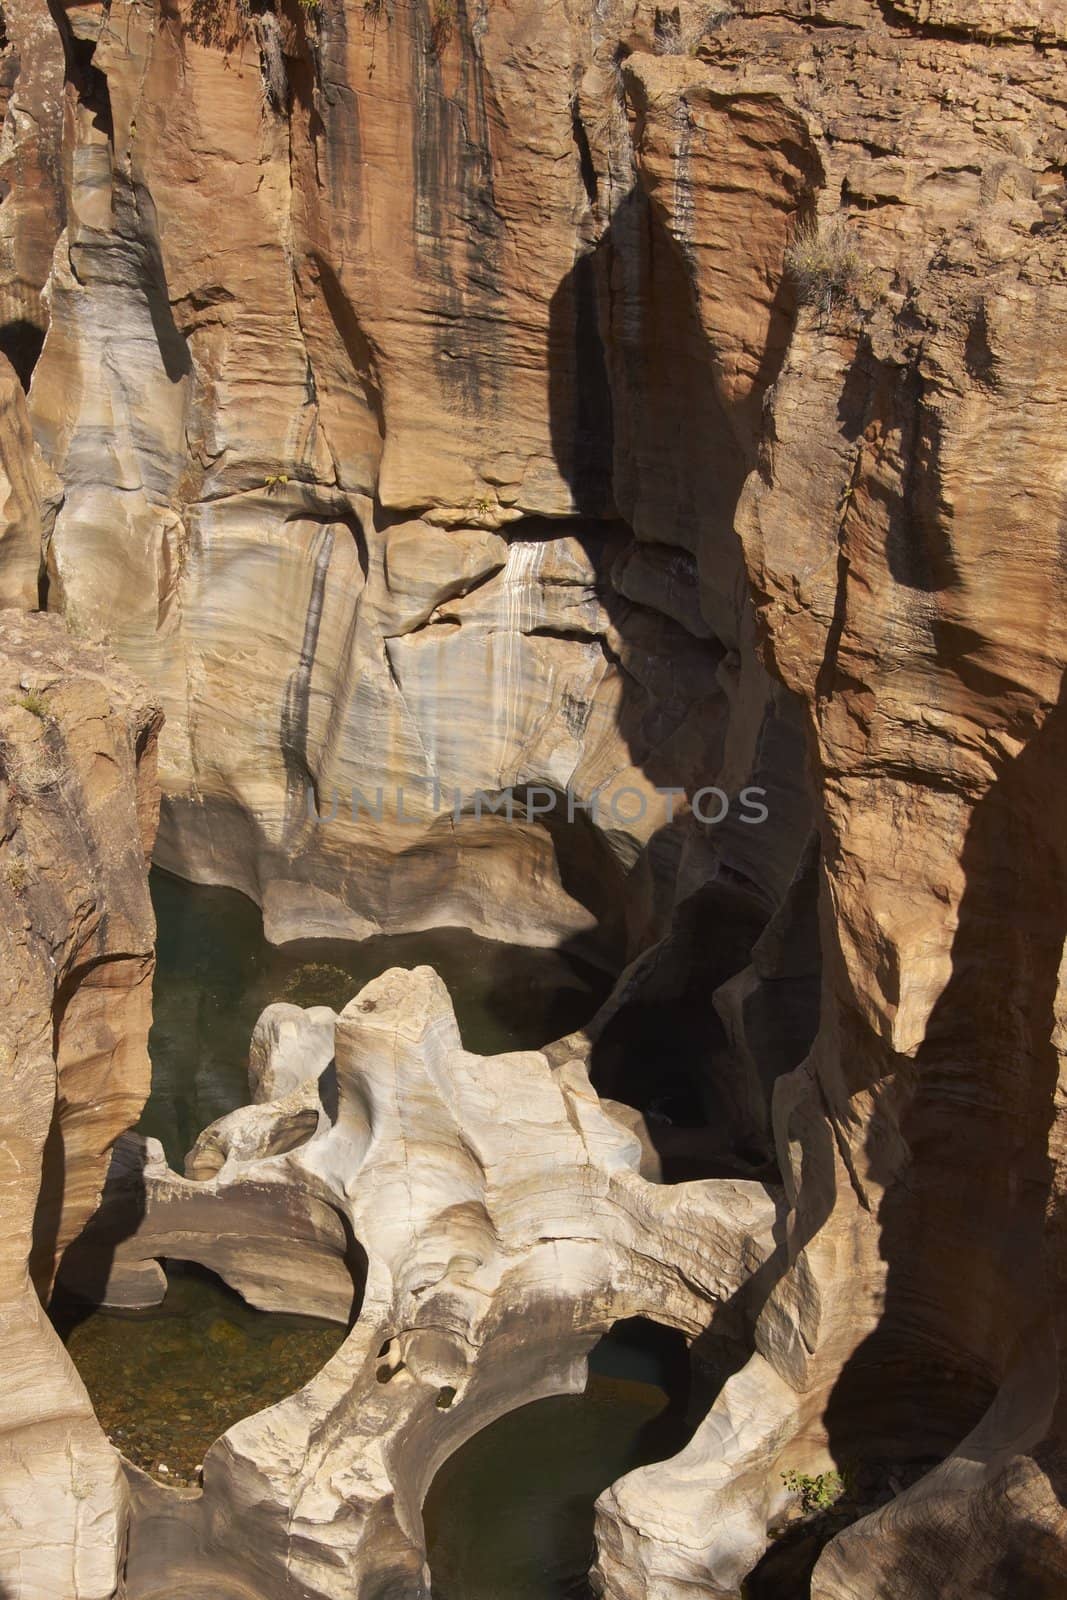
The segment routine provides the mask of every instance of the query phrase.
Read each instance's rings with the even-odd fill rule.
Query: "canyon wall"
[[[154,927],[146,874],[159,809],[154,764],[160,712],[100,649],[72,642],[59,618],[0,613],[0,1059],[4,1072],[2,1167],[4,1236],[0,1259],[0,1303],[4,1372],[0,1413],[0,1592],[24,1597],[66,1594],[85,1600],[106,1600],[115,1590],[125,1539],[126,1491],[120,1461],[99,1427],[83,1386],[43,1310],[62,1253],[81,1233],[98,1205],[114,1140],[138,1118],[149,1088],[147,1037],[151,1013]]]
[[[641,95],[643,143],[663,174],[662,201],[674,232],[700,238],[722,213],[680,190],[676,127],[686,118],[715,129],[744,96],[798,108],[818,156],[823,282],[801,311],[763,415],[757,464],[736,513],[767,663],[805,706],[821,837],[822,1026],[807,1061],[777,1084],[772,1117],[791,1209],[787,1250],[757,1326],[751,1366],[728,1385],[686,1454],[616,1485],[602,1507],[600,1573],[612,1595],[701,1591],[732,1596],[765,1547],[788,1442],[807,1438],[811,1467],[892,1463],[899,1495],[832,1541],[816,1567],[810,1592],[822,1600],[878,1594],[1059,1594],[1065,1579],[1061,1400],[1063,1360],[1061,965],[1065,928],[1062,807],[1063,564],[1060,543],[1067,448],[1059,350],[1067,330],[1063,243],[1064,85],[1060,55],[1000,40],[997,7],[969,46],[921,28],[861,26],[867,6],[824,6],[820,31],[738,17],[690,63],[627,62]],[[708,299],[711,346],[733,342],[732,296],[720,310]],[[750,232],[779,218],[744,195]],[[760,996],[759,961],[741,986],[749,1006]],[[737,980],[719,999],[736,1016]]]
[[[685,303],[684,271],[654,209],[629,187],[625,107],[614,63],[618,28],[594,25],[586,7],[390,4],[340,9],[192,5],[185,13],[81,4],[63,12],[62,157],[35,174],[59,218],[30,400],[37,440],[64,487],[48,555],[49,601],[78,633],[101,634],[160,692],[167,714],[160,750],[164,805],[157,859],[193,878],[232,884],[262,902],[270,935],[389,932],[451,922],[530,944],[589,939],[599,927],[609,955],[631,954],[665,929],[678,889],[726,872],[769,914],[791,875],[808,821],[799,763],[761,762],[760,747],[796,736],[789,708],[756,662],[731,511],[754,451],[755,420],[788,320],[756,306],[722,383]],[[696,826],[656,785],[687,791],[720,784],[735,802],[720,826]],[[736,798],[745,783],[776,784],[775,847],[756,845]],[[549,821],[510,822],[487,808],[533,788]],[[602,328],[610,256],[625,273],[617,329]],[[795,201],[812,175],[785,160],[780,180]],[[600,107],[587,129],[579,105],[586,66]],[[749,295],[784,239],[782,234],[746,272]],[[678,308],[646,292],[659,273],[671,275]],[[29,55],[16,83],[53,71],[52,59]],[[760,134],[768,148],[784,134],[774,116]]]
[[[13,523],[24,604],[45,542],[43,594],[77,634],[103,633],[162,699],[163,864],[252,894],[274,936],[459,924],[526,942],[592,941],[627,970],[594,1026],[548,1053],[557,1074],[578,1057],[604,1091],[641,1104],[669,1046],[687,1053],[729,1155],[748,1170],[776,1158],[786,1188],[778,1239],[747,1288],[751,1352],[680,1457],[621,1480],[599,1502],[597,1580],[608,1597],[734,1596],[764,1556],[786,1499],[781,1473],[857,1463],[884,1473],[890,1497],[827,1545],[810,1584],[819,1600],[879,1594],[1058,1597],[1064,1585],[1063,943],[1063,491],[1067,109],[1059,7],[1006,0],[757,0],[655,7],[642,0],[349,0],[310,5],[71,5],[54,28],[25,0],[8,9],[0,289],[14,309],[0,342],[24,377],[39,460],[38,524]],[[537,786],[599,807],[572,826],[475,815],[469,796]],[[763,788],[767,822],[702,821],[699,788]],[[227,1131],[215,1130],[194,1186],[217,1185]],[[408,1518],[402,1567],[414,1570],[419,1530]],[[182,1200],[174,1175],[157,1175],[161,1203]],[[656,786],[684,791],[667,815]]]

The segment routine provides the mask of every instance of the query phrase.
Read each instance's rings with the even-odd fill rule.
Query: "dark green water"
[[[302,1387],[331,1357],[347,1334],[343,1327],[317,1319],[255,1311],[214,1276],[194,1267],[172,1264],[168,1266],[168,1291],[162,1306],[144,1312],[90,1311],[69,1303],[54,1305],[51,1314],[88,1390],[103,1428],[121,1453],[163,1483],[195,1485],[206,1449],[230,1426]]]
[[[260,908],[237,891],[196,886],[154,869],[151,880],[158,930],[153,1026],[150,1041],[154,1085],[138,1129],[161,1140],[171,1165],[180,1171],[186,1153],[207,1124],[248,1101],[247,1066],[250,1033],[263,1008],[276,1000],[341,1009],[366,983],[392,967],[434,966],[450,990],[465,1047],[482,1055],[538,1047],[575,1029],[591,1017],[610,987],[609,975],[559,951],[527,949],[478,938],[465,930],[449,929],[356,942],[312,940],[275,947],[264,940]]]
[[[625,1339],[608,1335],[591,1354],[589,1380],[584,1394],[534,1401],[487,1427],[446,1462],[435,1478],[423,1510],[434,1600],[588,1600],[586,1575],[594,1554],[594,1501],[622,1473],[677,1453],[691,1432],[678,1407],[670,1405],[661,1363]]]

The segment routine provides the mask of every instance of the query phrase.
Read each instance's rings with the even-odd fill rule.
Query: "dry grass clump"
[[[849,302],[858,304],[870,281],[870,268],[861,255],[854,235],[843,216],[822,222],[812,219],[799,226],[785,254],[785,267],[796,285],[801,303],[815,306],[824,317],[830,314],[836,305]]]
[[[18,895],[24,891],[27,885],[29,873],[26,862],[19,857],[9,862],[6,869],[7,880],[14,893]]]
[[[654,14],[654,50],[656,54],[697,56],[701,46],[708,36],[734,16],[733,5],[720,3],[710,7],[702,16],[682,15],[681,7],[657,7]]]
[[[456,0],[430,0],[430,25],[429,48],[431,56],[438,57],[443,53],[451,38],[457,19]]]
[[[41,720],[45,719],[48,714],[48,704],[44,696],[35,689],[31,689],[17,699],[17,703],[20,707]]]

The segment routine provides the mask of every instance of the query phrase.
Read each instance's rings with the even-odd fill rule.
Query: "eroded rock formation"
[[[3,1070],[0,1301],[4,1379],[0,1395],[0,1588],[9,1595],[107,1600],[115,1591],[126,1530],[126,1492],[120,1462],[94,1417],[86,1392],[42,1308],[64,1249],[81,1233],[100,1199],[113,1141],[137,1119],[149,1088],[147,1037],[151,1008],[154,927],[146,874],[159,809],[154,764],[160,712],[99,649],[71,642],[60,619],[3,611],[0,618],[0,1059]]]
[[[134,1472],[139,1512],[131,1529],[127,1593],[145,1600],[189,1581],[198,1593],[289,1595],[295,1582],[306,1596],[428,1593],[419,1508],[438,1466],[461,1442],[517,1403],[583,1387],[587,1349],[618,1319],[646,1314],[699,1340],[715,1324],[715,1337],[743,1339],[748,1313],[744,1289],[773,1249],[776,1197],[760,1182],[657,1186],[639,1176],[640,1142],[604,1111],[577,1061],[555,1070],[538,1051],[484,1058],[463,1051],[447,991],[430,968],[390,972],[367,986],[337,1019],[331,1051],[334,1093],[319,1097],[318,1127],[289,1153],[270,1153],[292,1141],[292,1093],[233,1113],[212,1141],[226,1156],[216,1175],[193,1182],[176,1177],[150,1148],[141,1164],[145,1217],[114,1257],[111,1295],[130,1304],[141,1259],[184,1256],[220,1271],[255,1304],[348,1317],[356,1279],[358,1320],[335,1359],[298,1395],[230,1430],[205,1458],[202,1493],[182,1496]],[[268,1065],[285,1078],[286,1033],[302,1028],[313,1073],[304,1098],[316,1098],[319,1041],[332,1014],[284,1006],[267,1011],[259,1030]],[[115,1181],[103,1214],[122,1210],[128,1175]]]
[[[101,630],[159,689],[168,712],[161,750],[165,804],[158,858],[190,875],[236,885],[262,902],[272,935],[393,930],[453,922],[534,944],[586,935],[610,914],[634,951],[666,923],[681,850],[691,877],[738,853],[768,912],[795,862],[797,770],[755,771],[760,734],[783,713],[750,648],[730,509],[743,479],[769,369],[761,345],[787,335],[785,311],[758,306],[720,384],[687,309],[670,240],[639,236],[657,218],[640,194],[611,221],[627,143],[610,30],[593,29],[584,7],[433,6],[384,5],[251,16],[240,4],[171,14],[88,6],[65,12],[67,151],[57,203],[65,221],[48,286],[49,328],[30,394],[36,433],[65,490],[50,546],[51,599],[78,631]],[[707,863],[654,785],[693,791],[724,780],[734,796],[747,780],[778,783],[784,858],[766,870],[734,811]],[[595,871],[568,830],[472,815],[473,796],[532,786],[599,801]],[[602,343],[603,230],[628,229],[626,306],[607,346]],[[724,437],[689,448],[704,404],[724,416]],[[678,309],[646,293],[652,272],[675,272]],[[577,96],[584,63],[602,106],[585,128]],[[779,237],[747,271],[755,294],[789,225],[783,209]],[[768,150],[785,130],[773,112],[762,135]],[[599,160],[609,161],[604,195],[591,198]],[[804,160],[782,180],[799,194]]]
[[[626,970],[587,1032],[500,1068],[538,1123],[468,1166],[487,1111],[431,978],[381,980],[396,1064],[358,1000],[338,1025],[336,1114],[329,1109],[328,1018],[267,1015],[257,1102],[203,1134],[181,1179],[135,1144],[119,1151],[99,1228],[140,1195],[148,1214],[122,1250],[107,1293],[129,1304],[162,1292],[156,1258],[237,1219],[217,1265],[259,1304],[286,1304],[307,1261],[324,1310],[345,1314],[358,1239],[371,1262],[363,1315],[338,1358],[309,1390],[226,1435],[192,1499],[137,1481],[130,1581],[136,1594],[241,1591],[226,1541],[237,1517],[266,1594],[296,1562],[305,1593],[329,1595],[331,1560],[361,1585],[419,1584],[421,1474],[482,1416],[577,1379],[582,1348],[625,1307],[650,1309],[629,1278],[634,1197],[656,1273],[680,1268],[674,1228],[686,1206],[716,1268],[675,1323],[696,1335],[745,1279],[743,1327],[752,1349],[681,1456],[615,1484],[599,1504],[597,1580],[610,1600],[739,1595],[788,1500],[781,1473],[874,1462],[911,1486],[829,1543],[809,1584],[818,1600],[880,1594],[1057,1598],[1064,1587],[1063,945],[1062,528],[1067,124],[1059,7],[1005,0],[760,0],[655,6],[643,0],[324,0],[317,6],[72,6],[51,29],[26,0],[12,0],[0,287],[21,309],[0,339],[30,386],[27,414],[63,500],[33,478],[37,523],[8,508],[0,565],[29,605],[44,538],[47,600],[80,632],[104,631],[165,702],[163,862],[255,896],[275,936],[460,924],[529,943],[593,939]],[[551,1170],[563,1207],[590,1184],[604,1206],[568,1294],[522,1328],[542,1380],[526,1370],[514,1317],[538,1258],[530,1194]],[[694,1163],[783,1176],[788,1220],[739,1267],[740,1231],[715,1232],[724,1202],[750,1188],[718,1178],[655,1190],[635,1170],[673,1177]],[[468,797],[536,786],[600,806],[575,824],[476,816]],[[765,789],[766,823],[702,822],[698,789]],[[443,1191],[418,1197],[402,1174],[408,1129],[430,1140]],[[656,1113],[655,1074],[685,1083],[701,1137]],[[342,1441],[358,1394],[395,1453]],[[419,1332],[436,1283],[455,1348]],[[431,1416],[433,1390],[469,1382],[468,1401]],[[500,1267],[487,1312],[463,1287]],[[515,1348],[511,1389],[489,1352]],[[599,1106],[584,1074],[631,1112]],[[391,1241],[397,1206],[416,1242]],[[655,786],[685,791],[667,817]],[[382,1109],[402,1078],[411,1104]]]

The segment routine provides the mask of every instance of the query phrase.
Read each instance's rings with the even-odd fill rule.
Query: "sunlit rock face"
[[[665,928],[676,897],[724,868],[745,874],[766,914],[789,881],[807,822],[800,766],[761,772],[758,745],[782,713],[756,657],[731,509],[752,457],[760,403],[789,327],[768,277],[811,161],[782,158],[779,225],[745,272],[735,345],[721,374],[690,306],[683,263],[634,172],[615,50],[622,19],[559,3],[529,8],[391,3],[251,17],[240,5],[151,15],[89,6],[65,12],[67,50],[82,65],[67,86],[61,201],[66,224],[48,283],[49,329],[30,395],[36,436],[65,489],[49,554],[50,598],[77,631],[102,632],[163,698],[161,862],[198,879],[231,883],[261,901],[272,936],[410,929],[451,923],[536,945],[587,938],[598,925],[614,954],[631,953]],[[758,847],[737,816],[693,826],[687,801],[706,784],[737,795],[746,782],[775,782],[774,846]],[[484,812],[508,790],[558,795],[551,814],[511,823]],[[768,111],[760,148],[794,136],[795,113]],[[617,311],[606,300],[611,276],[620,275]]]
[[[110,1295],[132,1304],[142,1262],[159,1256],[191,1258],[222,1272],[257,1306],[359,1316],[342,1348],[320,1375],[295,1396],[231,1428],[205,1455],[202,1495],[179,1496],[135,1473],[137,1503],[126,1573],[130,1600],[169,1593],[182,1582],[204,1597],[252,1581],[263,1599],[293,1592],[333,1600],[339,1593],[428,1595],[420,1507],[439,1464],[473,1434],[518,1403],[583,1387],[586,1352],[620,1317],[649,1316],[695,1340],[710,1332],[743,1340],[751,1319],[743,1286],[770,1256],[779,1197],[763,1182],[659,1186],[639,1176],[639,1140],[603,1108],[577,1060],[554,1069],[540,1051],[481,1057],[463,1050],[450,998],[436,973],[424,968],[391,971],[366,986],[338,1017],[320,1008],[270,1007],[256,1030],[254,1079],[280,1096],[233,1112],[200,1142],[222,1156],[216,1171],[193,1182],[169,1172],[151,1148],[126,1147],[143,1187],[143,1221],[113,1256]],[[319,1106],[318,1122],[286,1151],[300,1089],[305,1107]],[[113,1174],[101,1219],[122,1212],[130,1168]],[[328,1048],[336,1087],[329,1097],[320,1088]],[[296,1083],[300,1045],[309,1077]]]
[[[350,0],[248,15],[242,7],[71,6],[50,27],[11,0],[4,147],[16,179],[0,206],[0,288],[47,339],[18,345],[36,444],[62,490],[0,541],[4,593],[31,605],[36,527],[47,540],[47,598],[77,632],[104,632],[165,703],[161,861],[257,897],[274,936],[458,924],[535,944],[599,939],[626,970],[587,1033],[501,1071],[537,1107],[538,1140],[506,1145],[521,1213],[527,1162],[564,1194],[602,1179],[601,1158],[571,1136],[607,1115],[581,1080],[642,1104],[669,1048],[681,1054],[734,1159],[784,1176],[789,1214],[746,1291],[751,1352],[681,1456],[613,1486],[600,1501],[596,1579],[609,1600],[739,1595],[788,1501],[782,1474],[862,1461],[915,1483],[832,1540],[807,1583],[816,1599],[1059,1596],[1064,1590],[1062,952],[1066,919],[1062,827],[1064,220],[1063,22],[1051,0],[734,0],[733,4]],[[406,1338],[427,1363],[416,1290],[379,1290],[374,1259],[402,1277],[405,1258],[385,1222],[371,1257],[374,1313],[318,1398],[293,1400],[283,1447],[260,1418],[223,1442],[195,1505],[140,1486],[133,1526],[144,1594],[171,1593],[150,1529],[171,1521],[185,1576],[206,1547],[211,1600],[241,1586],[225,1548],[236,1506],[266,1589],[295,1561],[311,1594],[336,1560],[362,1584],[418,1578],[419,1453],[335,1458],[355,1394],[372,1393],[388,1426]],[[240,1218],[218,1267],[264,1301],[306,1282],[333,1315],[351,1294],[348,1227],[373,1231],[371,1188],[392,1193],[409,1124],[384,1108],[371,1019],[345,1015],[369,1053],[336,1125],[322,1099],[323,1039],[289,1017],[294,1054],[254,1105],[202,1134],[182,1179],[126,1148],[125,1179],[152,1189],[154,1226],[133,1237],[114,1295],[159,1292],[152,1240]],[[468,1143],[487,1109],[428,978],[411,1003],[400,1073],[448,1180],[410,1214],[440,1253],[418,1291],[476,1278],[492,1255]],[[631,1105],[622,1188],[671,1169],[691,1130],[645,1123]],[[662,1189],[642,1252],[675,1263],[672,1207],[697,1197],[699,1234],[727,1191],[711,1180]],[[515,789],[599,801],[598,816],[478,817],[471,795]],[[701,820],[700,786],[765,789],[766,823]],[[600,1212],[589,1246],[604,1300],[634,1306],[623,1268],[599,1277],[615,1222]],[[519,1350],[534,1324],[503,1297],[499,1348]],[[545,1345],[570,1383],[576,1346],[546,1311]],[[789,244],[805,226],[815,264],[801,305]],[[536,1392],[516,1364],[482,1417]],[[656,787],[684,791],[665,818]]]
[[[147,864],[156,825],[155,747],[160,712],[103,651],[70,640],[60,620],[5,610],[0,615],[0,1062],[4,1084],[0,1131],[3,1238],[0,1248],[0,1307],[4,1380],[0,1392],[0,1590],[20,1598],[66,1594],[105,1600],[115,1591],[125,1531],[126,1496],[118,1459],[95,1420],[87,1395],[42,1308],[65,1248],[80,1234],[100,1199],[112,1142],[137,1119],[147,1093],[154,926],[147,886]]]

